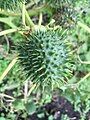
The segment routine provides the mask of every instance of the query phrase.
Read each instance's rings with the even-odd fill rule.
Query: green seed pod
[[[72,3],[71,2],[71,0],[46,0],[46,3],[50,6],[56,9],[56,8],[60,8],[64,5]]]
[[[74,11],[72,7],[68,6],[63,6],[62,8],[59,8],[54,12],[53,17],[54,21],[55,20],[56,25],[59,25],[65,28],[70,27],[74,25],[75,25],[76,20],[77,22],[77,18],[76,15],[77,17],[76,13],[75,9]]]
[[[63,80],[63,83],[69,79],[72,75],[74,60],[73,54],[70,54],[72,47],[70,41],[66,40],[65,33],[64,35],[62,31],[58,32],[56,31],[52,31],[48,30],[50,31],[40,31],[34,32],[28,35],[24,40],[19,43],[18,42],[17,49],[19,57],[19,62],[22,67],[23,70],[26,75],[27,79],[29,77],[31,81],[35,82],[33,83],[38,83],[42,85],[47,84],[52,84],[61,83]]]
[[[23,2],[23,0],[0,0],[0,8],[3,9],[9,9],[14,10],[19,6],[20,2]]]
[[[52,6],[50,7],[57,9],[55,8],[60,8],[65,5],[74,6],[76,6],[74,5],[80,1],[81,0],[42,0],[45,2],[50,6]]]

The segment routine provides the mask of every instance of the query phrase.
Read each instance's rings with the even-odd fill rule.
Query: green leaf
[[[51,114],[48,119],[49,120],[53,120],[53,116]]]
[[[37,115],[39,118],[43,118],[44,117],[44,113],[41,113]]]
[[[0,117],[0,120],[7,120],[3,117]]]
[[[0,8],[3,9],[9,9],[14,10],[19,6],[20,2],[23,2],[23,0],[0,0]]]
[[[21,100],[17,100],[13,102],[13,105],[16,110],[24,110],[25,108],[24,102]]]
[[[90,51],[88,52],[87,52],[86,56],[86,60],[89,61],[90,61]]]
[[[33,114],[36,110],[36,104],[35,106],[34,102],[30,102],[26,104],[26,110],[28,114]]]

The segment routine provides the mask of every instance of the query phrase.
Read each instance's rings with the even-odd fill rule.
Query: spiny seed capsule
[[[70,9],[70,6],[63,6],[62,8],[59,8],[54,12],[53,17],[54,21],[55,20],[56,25],[59,25],[65,28],[70,27],[74,25],[77,19],[76,16],[76,12],[77,11],[73,10],[72,6]]]
[[[23,0],[0,0],[0,8],[3,9],[9,9],[14,10],[18,7],[21,7],[19,6],[20,2],[23,2]]]
[[[55,8],[60,8],[64,5],[73,3],[71,1],[71,0],[46,0],[46,3],[52,7]]]
[[[51,30],[47,31],[43,31],[45,32],[40,31],[36,32],[33,32],[26,37],[22,42],[18,43],[17,48],[18,53],[19,57],[19,62],[22,67],[24,72],[26,73],[26,77],[28,78],[29,77],[31,81],[40,83],[41,84],[46,83],[44,82],[49,83],[56,82],[60,83],[61,81],[65,82],[64,81],[70,77],[71,77],[73,69],[73,62],[74,64],[73,56],[75,55],[70,54],[72,48],[69,41],[67,40],[66,39],[65,34],[64,36],[62,32],[50,31]]]

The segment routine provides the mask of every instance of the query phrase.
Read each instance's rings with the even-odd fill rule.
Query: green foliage
[[[37,112],[41,105],[49,103],[52,101],[52,89],[59,87],[60,90],[58,94],[63,96],[67,98],[73,104],[74,108],[80,112],[81,118],[83,120],[85,120],[87,112],[90,111],[90,76],[78,85],[78,82],[84,78],[90,71],[90,64],[81,63],[79,59],[76,60],[79,50],[79,56],[81,60],[90,63],[90,35],[85,29],[78,26],[78,20],[85,24],[89,27],[90,25],[90,0],[26,0],[26,7],[28,12],[32,17],[33,21],[38,21],[38,14],[41,13],[40,20],[45,26],[39,25],[40,31],[34,31],[28,24],[31,20],[31,19],[27,19],[26,14],[24,17],[24,11],[17,14],[18,8],[22,11],[22,7],[23,0],[0,0],[0,9],[5,9],[0,12],[0,20],[6,20],[0,26],[0,31],[7,29],[12,27],[2,25],[7,21],[11,20],[7,18],[8,15],[12,19],[13,17],[12,23],[20,29],[24,36],[24,37],[18,33],[18,29],[15,33],[4,36],[0,41],[0,56],[0,77],[11,61],[13,57],[17,55],[20,58],[18,59],[19,65],[16,64],[2,81],[0,81],[0,120],[7,120],[24,119],[28,119],[27,116]],[[58,27],[66,31],[66,28],[70,28],[73,24],[73,29],[68,29],[68,34],[64,33],[64,31],[57,31],[51,29],[56,28]],[[41,111],[41,112],[37,114],[40,119],[43,119],[45,116],[44,112],[47,114],[46,111]],[[62,120],[66,120],[70,119],[66,114],[61,117]],[[48,118],[49,120],[53,120],[55,117],[51,114]],[[25,82],[26,78],[28,78],[28,84],[26,89]],[[51,19],[55,19],[55,23],[49,24]],[[41,31],[41,28],[50,29],[52,30],[45,31]],[[26,31],[29,27],[31,31]],[[4,39],[7,41],[7,47]],[[25,25],[23,25],[24,21],[25,16]],[[10,96],[15,99],[9,98]],[[41,18],[43,15],[43,21]],[[8,46],[8,52],[6,51]],[[4,46],[2,50],[2,45]],[[3,95],[8,95],[7,97]],[[49,16],[49,19],[46,17]],[[36,85],[36,87],[32,86]],[[9,47],[8,45],[9,42]]]
[[[32,102],[28,102],[25,106],[26,106],[26,110],[29,115],[34,113],[36,111],[36,107],[35,103],[31,101]]]
[[[48,31],[44,32],[40,31],[39,32],[35,32],[31,34],[28,35],[25,40],[19,43],[18,43],[17,47],[18,49],[19,59],[20,63],[23,68],[23,69],[26,74],[27,78],[29,77],[30,79],[36,83],[38,82],[38,83],[43,85],[44,82],[46,85],[54,83],[53,84],[55,85],[56,83],[60,84],[59,83],[63,82],[63,83],[69,79],[72,74],[74,61],[74,57],[71,52],[71,55],[70,53],[72,50],[72,45],[69,44],[73,44],[69,42],[71,41],[66,40],[66,38],[62,31],[59,33],[55,31]]]
[[[69,120],[69,117],[67,115],[63,115],[61,119],[64,120]]]
[[[24,110],[25,109],[24,102],[21,100],[17,100],[13,102],[13,105],[14,109],[19,110],[17,111],[21,110]]]
[[[14,10],[15,9],[19,6],[20,2],[22,2],[22,0],[0,0],[0,8],[3,9],[10,9]]]
[[[62,8],[58,8],[57,11],[56,9],[53,15],[53,19],[55,20],[55,24],[58,25],[63,26],[61,27],[67,28],[72,26],[76,24],[75,23],[77,19],[76,12],[73,8],[68,5],[69,6],[63,6]]]
[[[0,120],[7,120],[3,117],[0,117]]]
[[[59,8],[66,4],[70,3],[72,1],[70,0],[46,0],[46,3],[52,7],[56,9],[57,8]]]

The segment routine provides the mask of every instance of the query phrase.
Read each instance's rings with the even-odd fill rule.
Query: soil
[[[55,96],[53,97],[51,102],[46,104],[47,105],[44,105],[37,109],[36,112],[31,115],[29,115],[25,118],[22,117],[23,113],[21,110],[18,114],[18,112],[13,113],[17,116],[17,119],[15,120],[50,120],[48,119],[51,115],[53,116],[53,120],[62,120],[62,115],[67,115],[69,119],[70,120],[81,120],[80,113],[79,111],[75,111],[73,104],[70,104],[72,103],[65,98],[66,97],[60,96]],[[9,112],[10,111],[6,111],[5,108],[0,108],[0,114],[4,113],[5,117],[6,117]],[[86,119],[84,120],[90,120],[90,109],[86,114]],[[39,118],[38,116],[39,114],[43,114],[43,117]]]
[[[37,114],[39,113],[34,113],[34,114],[30,116],[29,115],[27,120],[48,120],[48,118],[51,114],[52,116],[53,114],[54,120],[61,120],[62,115],[64,114],[65,115],[66,114],[70,119],[71,120],[80,120],[80,113],[77,111],[75,111],[73,105],[65,98],[61,96],[62,97],[57,97],[53,99],[51,103],[46,104],[46,105],[41,107],[42,111],[45,111],[44,115],[45,114],[43,118],[39,119],[41,118],[38,118]],[[47,111],[48,114],[46,114]]]

